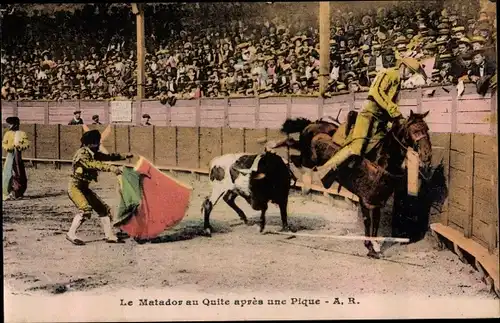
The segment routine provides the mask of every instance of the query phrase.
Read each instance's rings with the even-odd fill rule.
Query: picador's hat
[[[81,114],[81,111],[79,110],[73,112],[74,115],[79,114]]]
[[[14,117],[7,117],[6,119],[6,123],[12,125],[19,125],[20,123],[20,119],[18,117],[12,116]]]
[[[100,143],[101,137],[101,135],[99,131],[94,129],[95,130],[92,130],[85,132],[81,138],[81,142],[82,146],[90,145],[92,144],[96,144]]]

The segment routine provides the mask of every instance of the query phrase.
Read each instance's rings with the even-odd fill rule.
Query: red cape
[[[189,205],[192,188],[163,173],[147,160],[141,156],[134,169],[137,172],[142,175],[142,199],[136,214],[125,224],[121,226],[121,229],[128,233],[131,237],[143,239],[150,239],[156,237],[165,230],[174,226],[182,220],[185,215]]]

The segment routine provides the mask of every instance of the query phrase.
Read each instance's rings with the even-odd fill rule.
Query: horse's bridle
[[[411,138],[414,144],[412,148],[416,151],[418,151],[419,143],[419,141],[423,139],[427,136],[425,132],[423,130],[425,126],[421,127],[421,129],[417,129],[416,134],[418,135],[412,135],[408,133],[409,131],[409,126],[411,125],[407,125],[404,129],[405,133],[405,137],[409,135]],[[396,136],[394,132],[394,128],[393,127],[390,131],[392,136],[401,147],[404,151],[408,151],[408,150],[407,146],[402,143]],[[430,177],[428,178],[424,175],[420,169],[419,168],[419,173],[425,181],[431,180],[430,179]],[[405,161],[407,159],[406,155],[405,157]]]

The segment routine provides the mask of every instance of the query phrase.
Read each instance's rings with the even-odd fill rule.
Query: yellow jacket
[[[90,182],[91,181],[97,181],[98,171],[113,172],[117,169],[117,166],[105,163],[105,161],[113,161],[126,160],[125,156],[116,153],[106,154],[99,152],[94,153],[88,147],[83,147],[78,149],[73,158],[72,163],[72,173],[71,177],[77,180]]]
[[[396,68],[389,68],[379,72],[375,78],[368,92],[368,96],[372,98],[378,105],[381,108],[387,111],[390,117],[393,118],[397,117],[401,115],[398,106],[395,102],[397,96],[400,90],[401,82],[399,74],[399,70]]]
[[[16,131],[8,130],[5,134],[3,138],[2,145],[3,149],[9,152],[11,152],[16,148],[20,151],[24,151],[30,147],[30,143],[28,139],[27,134],[23,131],[18,130]]]

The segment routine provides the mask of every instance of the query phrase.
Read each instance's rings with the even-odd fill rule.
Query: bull
[[[212,230],[209,219],[211,212],[221,197],[238,215],[243,222],[248,225],[248,220],[244,212],[236,205],[235,200],[239,195],[255,210],[261,210],[260,232],[264,231],[266,223],[265,216],[269,202],[276,204],[280,210],[282,225],[282,231],[289,231],[287,208],[292,175],[282,158],[273,152],[266,151],[259,154],[252,154],[238,153],[221,155],[211,160],[209,167],[209,178],[212,188],[212,193],[204,199],[201,210],[204,217],[204,231],[207,236],[211,236]]]

